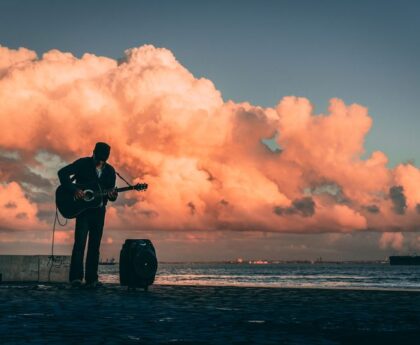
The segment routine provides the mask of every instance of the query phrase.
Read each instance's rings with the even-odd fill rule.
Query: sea
[[[320,288],[365,289],[404,290],[420,290],[420,266],[392,266],[387,263],[365,263],[361,264],[345,263],[318,263],[314,264],[306,263],[281,263],[275,264],[267,263],[263,264],[233,263],[159,263],[155,281],[155,284],[166,285],[190,285],[213,286],[264,287],[279,288]],[[99,272],[100,280],[107,283],[119,283],[119,267],[118,263],[114,265],[99,265]]]

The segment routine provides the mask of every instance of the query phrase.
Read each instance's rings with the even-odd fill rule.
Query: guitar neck
[[[143,191],[147,189],[148,187],[149,186],[145,183],[141,183],[143,184],[137,184],[133,186],[130,186],[118,188],[112,188],[101,190],[98,192],[94,194],[96,195],[100,195],[104,196],[108,194],[110,192],[114,191],[114,190],[118,192],[123,192],[131,190]]]
[[[133,186],[128,186],[126,187],[116,188],[115,190],[118,192],[124,192],[126,191],[135,189],[135,187]],[[102,191],[103,194],[107,194],[107,193],[112,191],[114,190],[112,187],[111,189],[107,189]]]

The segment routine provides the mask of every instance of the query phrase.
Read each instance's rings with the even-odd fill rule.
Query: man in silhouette
[[[80,199],[84,198],[84,192],[71,182],[74,180],[78,184],[88,183],[95,181],[99,183],[102,189],[114,189],[103,198],[101,207],[88,209],[76,216],[75,236],[75,240],[72,252],[70,271],[69,278],[72,286],[77,287],[81,286],[83,278],[83,261],[88,232],[89,238],[85,269],[85,277],[86,287],[94,288],[101,285],[98,278],[99,249],[103,231],[107,202],[116,200],[118,195],[115,189],[116,176],[114,168],[106,162],[110,154],[110,146],[103,142],[98,142],[95,146],[92,156],[81,158],[66,166],[59,170],[58,174],[60,182],[69,192],[74,193],[75,198]]]

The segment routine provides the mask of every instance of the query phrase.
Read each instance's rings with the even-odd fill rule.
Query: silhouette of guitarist
[[[87,209],[81,213],[76,217],[75,236],[75,240],[72,252],[69,280],[74,288],[81,286],[83,278],[83,261],[88,232],[89,236],[85,270],[85,277],[86,287],[94,288],[102,284],[98,280],[99,249],[103,231],[107,202],[116,200],[118,196],[116,189],[104,196],[100,207]],[[81,158],[66,166],[58,171],[58,175],[61,185],[74,195],[76,199],[82,199],[85,193],[72,183],[73,179],[77,184],[90,183],[94,181],[99,183],[102,189],[111,189],[115,188],[116,176],[114,168],[106,162],[110,154],[110,146],[103,142],[98,142],[95,146],[92,157],[87,157]]]

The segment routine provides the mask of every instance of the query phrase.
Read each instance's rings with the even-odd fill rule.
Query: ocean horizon
[[[362,263],[319,263],[315,264],[305,263],[268,263],[260,264],[215,262],[211,263],[159,263],[155,284],[162,285],[229,286],[287,288],[331,288],[354,289],[420,290],[420,266],[392,266],[387,263],[368,262]],[[99,271],[100,279],[106,283],[119,283],[119,264],[113,265],[101,265]]]

